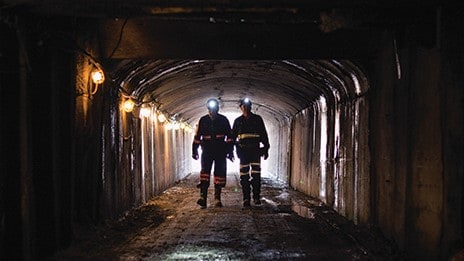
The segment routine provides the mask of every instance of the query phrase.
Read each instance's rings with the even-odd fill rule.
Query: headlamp
[[[248,98],[242,98],[240,101],[239,105],[242,106],[242,105],[246,106],[251,107],[251,100]]]
[[[213,110],[217,110],[219,105],[218,101],[215,99],[211,99],[207,101],[207,108]]]

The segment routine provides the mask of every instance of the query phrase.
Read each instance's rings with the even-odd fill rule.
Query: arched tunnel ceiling
[[[337,0],[239,1],[218,0],[206,1],[187,0],[183,1],[136,0],[108,1],[40,1],[24,0],[19,4],[14,1],[5,1],[9,10],[26,9],[30,12],[45,17],[56,16],[69,18],[73,25],[80,25],[85,39],[95,30],[99,47],[99,59],[110,63],[111,78],[126,92],[140,101],[157,103],[162,110],[192,123],[205,113],[205,101],[210,97],[218,97],[222,102],[222,111],[238,111],[237,100],[246,95],[254,101],[255,107],[266,119],[283,120],[312,105],[317,98],[323,95],[331,105],[335,99],[349,99],[366,91],[368,85],[363,72],[352,62],[368,57],[370,53],[375,52],[375,45],[370,44],[373,39],[380,39],[383,29],[403,27],[408,24],[420,25],[433,23],[436,1],[418,0],[392,1]]]
[[[413,5],[400,9],[407,15],[397,15],[397,8],[385,8],[375,5],[364,8],[350,8],[345,0],[341,5],[325,2],[290,1],[280,2],[277,9],[271,3],[216,1],[210,3],[220,3],[220,8],[207,8],[208,4],[193,1],[195,8],[150,8],[152,12],[126,17],[105,20],[99,24],[99,42],[102,58],[114,62],[111,67],[112,79],[127,93],[141,102],[155,102],[159,109],[193,124],[206,112],[205,103],[208,98],[215,97],[221,99],[221,112],[239,112],[237,101],[244,96],[251,98],[254,104],[253,108],[266,119],[279,122],[289,119],[300,111],[313,105],[316,100],[323,95],[331,106],[337,100],[343,101],[364,93],[368,87],[367,80],[358,63],[377,50],[370,45],[372,39],[379,39],[382,31],[377,29],[386,25],[407,23],[417,6]],[[356,6],[355,1],[350,3]]]
[[[161,110],[193,124],[206,112],[205,102],[209,98],[218,98],[221,102],[221,112],[239,112],[238,101],[241,97],[250,97],[254,104],[253,109],[266,119],[278,122],[289,118],[301,110],[310,106],[322,95],[329,101],[349,99],[364,92],[367,85],[363,75],[355,65],[348,61],[323,60],[174,60],[127,60],[119,63],[112,76],[125,92],[142,103],[155,103]]]
[[[39,4],[27,0],[21,2],[32,12],[43,16],[57,15],[71,18],[73,24],[83,25],[84,36],[95,30],[99,47],[99,60],[111,65],[105,68],[116,85],[133,97],[142,102],[156,102],[161,110],[192,123],[206,113],[205,102],[209,97],[218,97],[222,102],[222,112],[233,111],[238,113],[237,100],[246,95],[254,101],[254,109],[269,120],[282,121],[313,104],[320,96],[324,96],[330,105],[336,100],[350,99],[365,92],[368,85],[362,70],[353,61],[359,61],[376,51],[371,39],[380,39],[384,28],[399,28],[410,23],[421,25],[431,19],[418,15],[433,12],[434,1],[405,0],[400,2],[391,2],[354,0],[344,1],[340,0],[320,1],[316,0],[262,1],[225,1],[221,0],[203,1],[188,0],[184,1],[102,1],[45,1]]]

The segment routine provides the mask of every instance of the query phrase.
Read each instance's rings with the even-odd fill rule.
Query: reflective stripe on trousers
[[[225,187],[226,183],[226,177],[227,165],[225,155],[218,153],[211,153],[203,152],[201,156],[201,162],[200,181],[203,186],[209,187],[210,183],[210,177],[213,164],[214,162],[214,184],[221,187]]]

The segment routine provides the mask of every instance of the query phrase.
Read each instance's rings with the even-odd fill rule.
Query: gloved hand
[[[193,153],[192,156],[192,157],[194,160],[198,160],[199,159],[199,155],[197,153]]]
[[[265,161],[268,157],[268,149],[265,148],[261,148],[260,151],[261,156],[265,157],[264,158]]]
[[[226,157],[228,158],[226,159],[228,159],[232,162],[234,162],[234,156],[233,152],[229,153],[228,153]]]

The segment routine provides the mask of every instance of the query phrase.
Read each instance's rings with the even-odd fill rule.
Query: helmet
[[[246,107],[251,108],[252,103],[250,99],[248,98],[242,98],[241,100],[240,98],[239,105],[239,106],[243,106],[242,105]]]
[[[219,101],[216,99],[212,98],[208,100],[206,104],[208,109],[211,110],[213,110],[218,111],[219,109]]]

